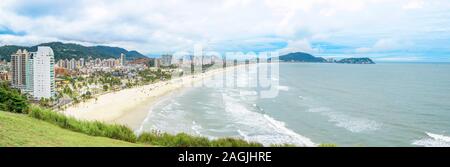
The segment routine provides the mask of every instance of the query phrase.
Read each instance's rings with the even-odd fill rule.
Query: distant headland
[[[375,64],[375,62],[369,58],[365,57],[366,58],[344,58],[340,60],[330,59],[326,59],[322,57],[316,57],[310,54],[302,52],[297,52],[293,53],[290,53],[279,57],[279,60],[283,62],[303,62],[322,63],[331,63],[350,64]]]

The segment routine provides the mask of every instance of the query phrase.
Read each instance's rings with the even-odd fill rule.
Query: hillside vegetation
[[[0,111],[0,147],[11,146],[68,146],[72,147],[76,146],[112,146],[116,147],[124,146],[128,147],[139,146],[145,146],[145,145],[116,140],[104,137],[96,137],[64,129],[50,123],[29,117],[29,116],[23,114],[19,114]]]
[[[47,46],[51,47],[54,52],[55,57],[56,61],[63,59],[70,59],[74,58],[76,59],[83,58],[87,61],[88,57],[104,59],[111,58],[119,58],[121,53],[125,54],[128,60],[132,60],[140,58],[148,58],[137,51],[129,51],[125,49],[117,47],[101,46],[89,46],[89,47],[77,44],[70,43],[52,42],[49,43],[44,43],[34,46],[30,47],[22,46],[10,45],[0,46],[0,60],[3,59],[10,60],[10,56],[15,53],[19,49],[26,49],[29,51],[36,51],[38,46]]]

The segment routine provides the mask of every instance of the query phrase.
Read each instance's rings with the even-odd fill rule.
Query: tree
[[[29,108],[29,103],[26,97],[27,96],[22,95],[18,90],[10,88],[7,83],[0,83],[0,110],[18,113],[27,113]]]

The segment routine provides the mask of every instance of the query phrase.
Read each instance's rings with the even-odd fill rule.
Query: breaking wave
[[[448,136],[426,132],[427,137],[419,140],[416,140],[411,144],[415,145],[429,147],[450,147],[450,137]]]

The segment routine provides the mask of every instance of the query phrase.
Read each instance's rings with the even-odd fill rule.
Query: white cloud
[[[395,42],[388,39],[403,39],[406,35],[407,39],[443,38],[450,39],[450,33],[447,28],[442,31],[427,31],[450,26],[447,16],[450,3],[446,0],[437,0],[432,3],[426,2],[426,10],[408,11],[400,9],[420,8],[425,5],[424,1],[414,0],[348,0],[344,2],[339,0],[266,0],[262,2],[258,0],[226,0],[220,1],[198,0],[169,0],[165,1],[149,0],[132,0],[122,1],[100,0],[93,1],[89,0],[0,0],[0,27],[5,27],[17,32],[24,32],[24,35],[0,34],[0,44],[11,44],[34,45],[40,42],[48,42],[52,40],[67,41],[93,45],[99,44],[125,47],[145,53],[165,53],[183,50],[192,49],[194,44],[201,43],[219,51],[234,49],[245,49],[244,52],[254,47],[260,49],[264,47],[275,49],[272,42],[287,42],[289,46],[283,50],[300,50],[308,52],[319,52],[309,43],[324,42],[346,45],[354,51],[363,53],[389,50],[394,51],[405,46],[396,46]],[[383,39],[372,45],[363,45],[378,39]]]
[[[287,46],[277,51],[281,54],[286,54],[296,52],[316,53],[318,52],[318,49],[312,47],[308,40],[304,39],[300,40],[292,40],[288,41]]]
[[[358,53],[385,52],[393,51],[397,51],[407,49],[413,46],[413,43],[409,42],[410,41],[401,40],[393,38],[388,38],[386,39],[381,39],[376,42],[373,46],[369,47],[362,47],[355,49],[355,52]]]
[[[423,0],[410,0],[408,3],[403,6],[403,9],[418,9],[423,8],[423,7],[425,3]]]
[[[380,61],[393,62],[411,62],[424,60],[424,58],[419,56],[404,56],[402,57],[386,57],[376,58],[372,58],[376,61]]]
[[[34,36],[30,35],[26,36],[6,35],[0,35],[0,46],[5,45],[9,45],[13,44],[20,45],[28,45],[31,43],[42,43],[54,41],[58,40],[55,38],[51,38],[39,36]]]

